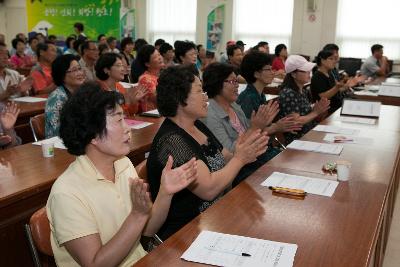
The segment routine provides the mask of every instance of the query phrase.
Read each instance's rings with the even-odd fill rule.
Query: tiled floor
[[[388,242],[385,254],[384,262],[383,263],[383,267],[399,267],[400,265],[400,190],[397,194],[391,226]]]

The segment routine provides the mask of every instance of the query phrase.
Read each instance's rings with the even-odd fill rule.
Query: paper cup
[[[349,180],[349,176],[351,165],[351,163],[347,161],[338,161],[336,162],[337,176],[339,181],[347,181]]]
[[[51,143],[42,143],[42,149],[43,157],[53,157],[54,155],[54,143],[50,142]]]

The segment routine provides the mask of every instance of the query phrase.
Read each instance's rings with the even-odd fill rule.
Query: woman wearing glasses
[[[233,153],[235,152],[235,146],[240,135],[246,135],[255,130],[265,130],[269,134],[277,131],[292,130],[296,129],[296,123],[292,120],[282,120],[272,125],[272,122],[278,112],[278,105],[271,101],[267,104],[263,104],[258,107],[257,112],[253,111],[250,120],[246,117],[240,105],[236,103],[238,96],[238,81],[234,66],[222,63],[213,63],[205,69],[203,76],[203,87],[210,98],[207,117],[203,120],[207,126],[222,144],[224,148]],[[234,182],[235,185],[248,176],[265,163],[281,151],[269,147],[266,152],[259,156],[257,161],[246,165],[240,172]]]
[[[45,108],[45,134],[46,138],[50,138],[59,134],[60,118],[60,113],[65,103],[70,97],[85,81],[85,74],[78,62],[80,58],[71,54],[66,55],[63,55],[55,59],[52,65],[51,75],[54,82],[57,87],[48,97]]]
[[[146,95],[147,91],[144,87],[140,86],[132,87],[127,90],[122,86],[119,82],[123,80],[126,73],[126,65],[125,67],[122,61],[122,58],[119,54],[113,53],[106,53],[101,55],[97,61],[95,67],[96,75],[102,89],[108,91],[117,91],[125,96],[125,104],[122,106],[125,114],[131,116],[137,113],[138,109],[138,101],[142,99]]]
[[[154,200],[159,190],[163,167],[171,155],[174,160],[174,167],[178,167],[194,157],[196,158],[198,180],[187,188],[174,195],[166,221],[158,232],[161,239],[166,239],[202,212],[222,195],[224,191],[230,188],[232,182],[242,167],[248,163],[255,161],[257,156],[265,152],[268,139],[267,135],[257,129],[246,137],[242,137],[237,141],[234,154],[225,149],[214,135],[199,119],[207,117],[207,96],[203,91],[200,79],[194,74],[195,70],[190,66],[181,65],[168,68],[161,73],[158,80],[157,93],[158,110],[162,116],[166,117],[154,139],[147,163],[147,168],[151,195]]]

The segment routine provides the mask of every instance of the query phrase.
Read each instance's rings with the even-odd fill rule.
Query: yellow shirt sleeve
[[[89,207],[85,206],[81,200],[73,195],[60,193],[52,195],[47,204],[47,212],[54,237],[58,244],[58,246],[62,246],[64,243],[75,239],[93,234],[99,233],[99,231],[93,214]]]

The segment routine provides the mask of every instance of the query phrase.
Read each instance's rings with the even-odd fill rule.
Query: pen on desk
[[[305,196],[307,194],[304,190],[298,189],[294,189],[282,187],[279,187],[269,186],[269,189],[276,193],[291,195],[296,196]]]
[[[248,257],[252,256],[248,253],[242,252],[239,252],[227,250],[218,249],[210,247],[204,247],[208,250],[217,252],[222,253],[230,254],[238,256]]]

